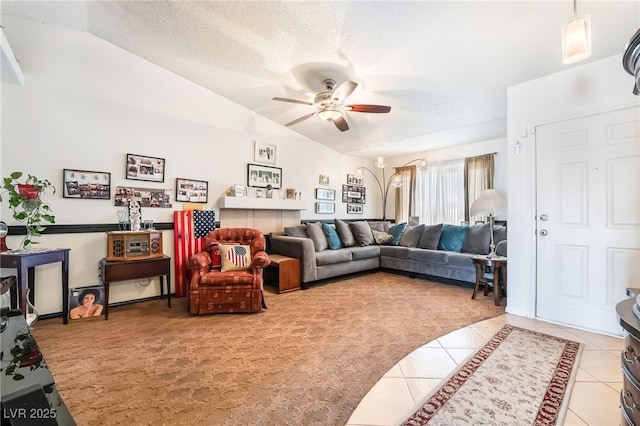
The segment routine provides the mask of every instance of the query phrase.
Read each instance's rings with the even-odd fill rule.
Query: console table
[[[170,284],[170,273],[171,257],[162,255],[162,257],[153,258],[141,260],[117,261],[108,261],[104,257],[100,262],[101,276],[105,291],[105,307],[104,305],[105,320],[108,320],[109,302],[109,282],[132,280],[143,278],[149,278],[158,276],[160,279],[160,286],[161,296],[164,296],[164,278],[166,275],[167,283],[167,299],[168,307],[171,307]]]
[[[17,291],[19,307],[22,313],[27,314],[27,289],[29,289],[32,304],[34,304],[35,298],[34,277],[35,279],[35,266],[58,262],[61,262],[62,284],[62,301],[63,323],[68,324],[68,305],[67,301],[69,286],[69,253],[70,249],[41,249],[33,249],[26,251],[4,252],[0,253],[0,268],[15,268],[17,271]]]

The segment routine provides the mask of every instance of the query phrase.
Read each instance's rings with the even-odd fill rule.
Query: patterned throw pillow
[[[211,243],[210,249],[211,264],[210,269],[213,270],[219,271],[221,269],[222,263],[219,245],[218,243]]]
[[[219,246],[222,262],[222,272],[239,271],[251,269],[251,260],[250,245],[237,245],[219,244]]]
[[[376,244],[381,245],[388,244],[392,241],[393,237],[394,236],[388,233],[379,231],[372,229],[371,232],[373,236],[375,243]]]

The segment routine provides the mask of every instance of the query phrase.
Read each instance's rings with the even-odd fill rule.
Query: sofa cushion
[[[390,245],[396,246],[399,245],[400,240],[407,227],[407,222],[402,222],[404,223],[397,224],[390,227],[388,232],[392,235],[392,239],[390,243]]]
[[[490,224],[488,223],[476,224],[469,227],[460,252],[466,253],[483,254],[488,254],[490,250],[489,248],[490,242]]]
[[[418,248],[429,249],[437,249],[438,245],[441,235],[443,224],[437,224],[435,225],[425,225],[417,245]]]
[[[383,256],[405,259],[409,257],[410,248],[401,246],[380,246],[380,255]]]
[[[421,223],[420,225],[412,226],[407,227],[400,240],[399,243],[400,246],[411,247],[416,247],[421,235],[425,225]]]
[[[392,224],[388,221],[368,221],[369,227],[370,225],[371,230],[376,230],[380,232],[388,232],[391,225]]]
[[[337,233],[336,229],[329,225],[322,222],[322,227],[323,231],[326,236],[329,248],[333,250],[337,250],[343,247],[342,243]]]
[[[334,223],[337,232],[342,243],[344,247],[348,247],[355,246],[356,242],[354,237],[347,223],[339,219],[335,219]]]
[[[450,266],[462,268],[475,269],[472,261],[473,255],[471,254],[457,253],[449,252],[448,255],[448,263]]]
[[[390,243],[393,238],[394,237],[390,234],[382,231],[379,231],[372,229],[371,232],[373,236],[375,244],[381,245],[388,244]]]
[[[371,233],[371,229],[369,225],[366,221],[360,221],[356,222],[350,222],[349,226],[354,236],[356,241],[359,246],[365,246],[370,245],[374,243],[373,234]]]
[[[423,249],[414,248],[409,250],[409,259],[418,261],[425,262],[448,265],[448,254],[443,251]]]
[[[307,223],[307,233],[309,238],[313,241],[314,247],[316,252],[320,252],[328,248],[328,243],[327,238],[323,231],[321,222],[316,222],[314,223]]]
[[[252,266],[251,259],[250,245],[226,244],[220,244],[218,245],[220,252],[222,264],[221,272],[244,271],[251,269]]]
[[[446,250],[451,251],[460,252],[468,229],[469,227],[465,225],[458,225],[444,224],[443,226],[441,235],[438,247],[439,250]]]
[[[496,254],[500,256],[507,256],[507,240],[503,240],[496,244],[496,245],[495,251],[496,249]]]
[[[306,238],[308,237],[307,233],[307,229],[305,225],[299,225],[295,226],[289,227],[284,227],[284,229],[285,235],[293,237],[299,237]]]
[[[375,245],[371,245],[364,247],[355,247],[349,248],[352,254],[352,260],[366,259],[376,257],[380,255],[380,247]]]
[[[341,249],[337,250],[325,250],[316,254],[316,266],[323,266],[330,265],[338,263],[348,262],[352,260],[352,252],[348,249]]]
[[[496,246],[499,242],[507,239],[507,227],[503,225],[495,225],[494,223],[494,243]]]

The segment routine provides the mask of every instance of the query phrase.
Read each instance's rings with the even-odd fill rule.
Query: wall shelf
[[[219,199],[219,207],[222,209],[234,209],[257,210],[307,210],[306,201],[302,200],[284,199],[279,199],[275,198],[271,199],[264,198],[238,197],[224,196]]]

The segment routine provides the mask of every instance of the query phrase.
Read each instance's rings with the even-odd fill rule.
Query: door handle
[[[539,231],[539,234],[542,236],[547,236],[548,232],[546,229],[543,229]]]

